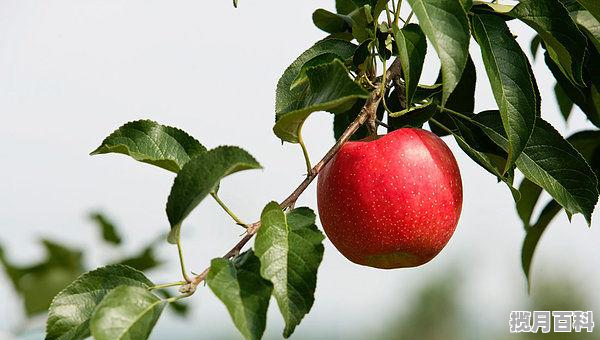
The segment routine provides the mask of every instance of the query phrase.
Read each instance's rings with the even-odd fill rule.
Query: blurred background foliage
[[[40,242],[46,253],[44,258],[36,263],[25,265],[18,265],[13,262],[0,243],[0,261],[6,275],[23,304],[23,310],[29,319],[46,313],[54,296],[79,276],[94,268],[86,268],[84,258],[85,254],[83,250],[73,248],[56,241],[41,238]],[[156,249],[166,238],[166,234],[163,234],[133,254],[119,258],[115,261],[106,261],[105,264],[124,264],[142,271],[148,271],[159,267],[165,262],[156,256]],[[106,215],[100,212],[94,212],[89,215],[89,219],[98,230],[99,237],[117,253],[123,253],[126,246],[115,223],[110,220]],[[183,316],[187,314],[188,306],[181,301],[170,305],[172,310],[179,315]],[[158,290],[159,295],[170,298],[171,294],[168,290]]]

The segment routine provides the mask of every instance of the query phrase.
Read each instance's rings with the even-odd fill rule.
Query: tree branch
[[[358,129],[362,125],[366,122],[368,118],[376,116],[376,112],[382,97],[390,84],[385,84],[383,89],[379,86],[371,92],[365,104],[354,121],[351,123],[340,137],[319,162],[310,170],[306,177],[290,195],[279,204],[283,210],[293,207],[299,197],[317,176],[323,168]],[[258,221],[248,225],[246,233],[242,239],[221,258],[229,259],[238,255],[242,249],[252,238],[260,228],[261,222]],[[180,292],[192,294],[201,283],[205,280],[210,268],[209,266],[202,272],[194,277],[190,283],[180,287]],[[393,82],[393,80],[399,77],[401,72],[401,65],[399,59],[395,59],[387,71],[388,73],[387,81]]]

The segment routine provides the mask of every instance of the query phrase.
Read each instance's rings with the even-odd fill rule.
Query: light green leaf
[[[112,222],[103,214],[99,212],[95,212],[90,214],[90,219],[99,227],[103,240],[109,243],[114,245],[118,245],[122,243],[122,239],[118,232],[116,227],[113,222]]]
[[[517,18],[536,30],[538,34],[545,43],[547,50],[551,57],[557,64],[565,75],[575,84],[583,85],[582,69],[585,57],[585,52],[586,40],[570,17],[569,13],[559,0],[546,0],[542,1],[534,0],[522,0],[507,14],[512,17]]]
[[[577,24],[581,29],[584,33],[588,35],[589,39],[599,53],[600,51],[600,21],[593,16],[588,11],[584,10],[579,10],[575,11],[570,12],[571,17]],[[592,48],[589,45],[588,48]]]
[[[46,252],[46,256],[44,260],[25,266],[16,265],[9,260],[0,246],[0,261],[7,275],[23,302],[26,315],[31,316],[47,312],[54,296],[67,286],[83,272],[82,252],[48,240],[44,239],[41,241]]]
[[[277,85],[276,100],[276,119],[277,123],[274,129],[277,136],[286,141],[297,143],[297,132],[306,117],[312,112],[310,107],[306,108],[303,105],[307,99],[307,93],[310,89],[310,83],[308,82],[302,86],[297,86],[292,89],[292,85],[301,71],[304,64],[317,56],[325,54],[334,54],[341,60],[346,60],[352,58],[357,46],[347,41],[338,39],[326,39],[318,42],[299,56],[285,71],[279,80]],[[284,122],[279,124],[278,120],[291,115],[291,117],[300,116],[305,118],[297,120],[292,119],[289,123]],[[316,110],[325,110],[327,109],[316,108]]]
[[[536,94],[534,81],[529,72],[529,64],[527,58],[510,32],[503,19],[492,14],[474,14],[472,21],[473,29],[475,38],[480,46],[484,63],[496,101],[499,107],[503,126],[508,138],[508,160],[504,172],[511,169],[526,145],[533,131],[536,117],[539,116],[537,103],[539,99]]]
[[[595,175],[586,161],[576,149],[567,141],[548,123],[539,117],[536,122],[535,130],[516,163],[517,166],[527,178],[548,192],[569,214],[582,213],[588,223],[591,223],[591,215],[598,200],[598,183]],[[484,132],[500,146],[506,150],[508,142],[502,129],[498,112],[488,111],[476,115],[476,120],[484,128]]]
[[[270,282],[261,277],[259,260],[250,249],[232,261],[226,259],[218,258],[212,260],[210,270],[207,277],[207,284],[213,292],[226,306],[237,328],[247,340],[257,340],[262,338],[266,325],[266,315],[273,286]]]
[[[206,151],[206,148],[195,139],[186,133],[179,129],[159,124],[153,121],[147,120],[139,120],[127,123],[115,131],[105,139],[99,147],[90,154],[93,155],[112,153],[119,153],[127,155],[139,161],[157,166],[176,173],[183,167],[183,165],[193,157]]]
[[[349,78],[348,71],[340,60],[335,59],[333,62],[309,68],[305,71],[309,83],[295,87],[289,91],[297,94],[295,98],[288,102],[286,107],[277,112],[276,123],[273,130],[276,135],[283,140],[293,143],[298,143],[298,132],[307,117],[313,112],[319,111],[340,112],[348,110],[357,99],[368,97],[368,93]]]
[[[425,34],[432,44],[440,59],[442,69],[443,81],[443,89],[442,104],[444,104],[457,85],[460,79],[467,61],[470,36],[468,20],[463,6],[459,0],[407,0],[418,18],[419,23]]]
[[[243,170],[256,169],[262,168],[260,164],[246,151],[238,147],[232,146],[221,146],[196,156],[190,160],[180,171],[174,181],[167,203],[166,211],[171,227],[171,231],[168,238],[169,242],[176,243],[179,238],[179,233],[182,222],[203,199],[210,193],[215,190],[219,183],[224,177]]]
[[[427,48],[427,44],[426,37],[418,24],[409,24],[400,29],[396,26],[393,26],[393,31],[398,50],[405,82],[406,94],[405,93],[406,108],[411,106],[413,96],[417,88],[421,74]]]
[[[314,302],[314,294],[316,286],[317,270],[322,260],[324,248],[322,243],[324,236],[315,225],[315,215],[309,208],[298,208],[293,210],[286,215],[276,202],[271,202],[264,209],[261,215],[261,227],[257,234],[254,247],[255,251],[261,262],[261,275],[272,282],[274,286],[273,292],[286,324],[283,334],[286,338],[290,336],[303,317],[309,312]]]
[[[95,340],[147,340],[153,328],[167,303],[167,301],[161,299],[147,290],[146,288],[124,285],[116,288],[109,292],[97,306],[92,316],[90,323],[90,327],[91,333]]]
[[[599,22],[600,20],[600,3],[596,0],[577,0],[580,4],[586,8]]]
[[[147,279],[141,272],[132,268],[120,265],[110,265],[84,274],[57,295],[50,306],[46,329],[46,340],[73,340],[84,339],[90,335],[89,326],[89,320],[96,306],[110,290],[121,285],[135,286],[145,288],[152,286],[152,282]]]

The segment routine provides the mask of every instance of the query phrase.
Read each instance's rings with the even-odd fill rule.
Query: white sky
[[[281,143],[271,132],[274,116],[274,89],[279,75],[298,55],[325,34],[312,26],[311,13],[319,7],[333,8],[333,1],[241,1],[237,11],[229,1],[89,0],[55,1],[1,0],[0,5],[0,233],[0,240],[16,260],[24,263],[42,256],[36,241],[42,235],[90,250],[89,265],[98,265],[113,255],[97,241],[95,232],[84,216],[92,209],[103,209],[119,223],[133,249],[168,229],[164,206],[174,175],[120,156],[87,156],[108,133],[129,120],[148,118],[184,129],[209,147],[226,144],[241,145],[261,162],[265,170],[245,172],[223,180],[220,194],[243,219],[255,221],[266,202],[284,198],[302,179],[304,164],[299,147]],[[505,330],[509,311],[525,308],[514,302],[526,294],[520,266],[520,251],[523,234],[509,191],[465,156],[452,140],[447,140],[459,160],[464,186],[464,208],[456,234],[440,256],[425,266],[414,269],[385,271],[356,266],[340,256],[328,242],[318,281],[316,304],[297,330],[297,334],[332,339],[379,327],[387,314],[407,308],[415,287],[455,266],[465,269],[466,311],[485,319],[486,328]],[[600,286],[600,277],[595,269],[600,261],[600,227],[596,215],[591,231],[579,214],[570,225],[562,214],[555,220],[539,247],[533,277],[574,277],[587,290]],[[182,233],[189,268],[200,272],[212,258],[229,248],[241,233],[215,204],[208,199],[189,217]],[[155,339],[177,328],[182,340],[221,331],[237,334],[226,310],[208,289],[202,289],[193,297],[194,313],[187,322],[171,319],[158,325]],[[318,159],[333,143],[330,114],[316,113],[307,122],[303,133],[313,159]],[[543,116],[564,133],[567,127],[557,111],[548,70],[540,57],[534,67],[543,96]],[[0,332],[20,324],[18,300],[11,294],[7,280],[0,278]],[[156,283],[179,279],[175,248],[166,245],[160,253],[172,261],[150,276]],[[496,107],[485,76],[480,66],[476,105],[478,110]],[[275,303],[271,304],[267,333],[277,338],[283,327]],[[430,47],[423,82],[434,80],[439,66]],[[513,23],[513,31],[528,53],[531,31]],[[573,114],[567,128],[574,131],[589,127],[579,110]],[[314,185],[302,197],[299,203],[316,209]],[[472,41],[472,52],[477,65],[481,60],[476,44]]]

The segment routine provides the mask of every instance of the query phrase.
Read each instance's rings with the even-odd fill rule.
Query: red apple
[[[386,269],[418,266],[429,261],[439,253],[449,240],[456,228],[462,208],[462,184],[459,169],[453,154],[444,142],[431,132],[416,128],[403,128],[385,135],[367,140],[347,142],[319,174],[317,191],[319,216],[327,236],[338,250],[351,261],[363,265]]]

